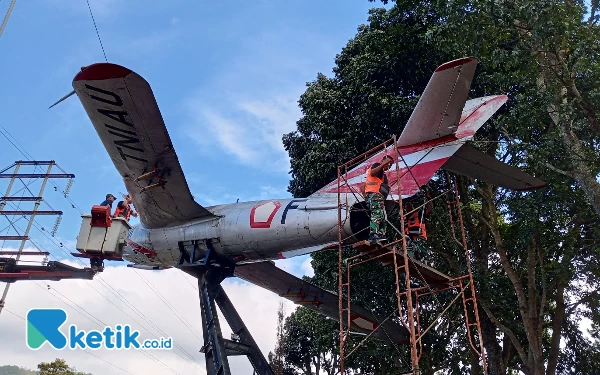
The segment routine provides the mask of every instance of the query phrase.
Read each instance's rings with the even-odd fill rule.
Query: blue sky
[[[201,2],[195,5],[181,1],[158,2],[151,7],[140,1],[92,0],[91,4],[108,59],[138,72],[151,84],[193,194],[200,203],[207,205],[255,199],[288,197],[289,161],[281,143],[281,135],[295,129],[295,122],[300,117],[297,101],[307,82],[313,80],[319,72],[330,73],[336,54],[354,34],[358,25],[367,19],[368,1],[292,2],[259,1],[249,2]],[[77,175],[71,197],[82,209],[102,200],[105,194],[123,192],[123,185],[119,177],[77,98],[73,97],[48,111],[48,106],[71,90],[71,81],[81,66],[104,60],[85,1],[48,1],[18,2],[1,40],[0,78],[2,83],[3,125],[36,159],[54,159],[68,172]],[[76,232],[78,216],[66,214],[60,234],[73,238]],[[21,156],[1,137],[3,163],[7,165]]]
[[[315,79],[318,71],[330,75],[335,56],[366,20],[368,9],[374,5],[366,0],[302,1],[181,1],[155,2],[104,0],[90,0],[108,61],[123,65],[142,75],[152,87],[191,190],[198,202],[207,205],[249,200],[288,197],[289,161],[281,143],[282,134],[295,130],[295,122],[300,116],[297,101],[307,82]],[[86,2],[70,0],[18,1],[0,42],[0,91],[3,127],[37,160],[54,159],[65,171],[77,175],[69,197],[84,211],[103,200],[106,193],[119,194],[124,186],[77,98],[72,97],[48,111],[49,106],[72,89],[71,82],[80,67],[104,60]],[[254,332],[263,351],[272,350],[275,334],[274,318],[278,297],[255,290],[253,286],[231,280],[227,286],[244,319],[256,319]],[[72,250],[80,225],[79,211],[50,187],[44,196],[53,208],[65,212],[54,242],[62,242]],[[7,301],[7,309],[21,316],[36,302],[44,301],[49,292],[35,284],[15,284]],[[147,290],[138,274],[118,267],[105,279],[134,301],[138,297],[143,307]],[[123,373],[99,361],[69,353],[60,353],[82,370],[104,374]],[[54,353],[30,352],[23,346],[12,350],[11,363],[33,367],[41,360],[51,360]],[[51,284],[54,288],[76,301],[86,301],[88,284],[69,281]],[[23,156],[0,134],[0,167],[7,166]],[[189,301],[168,300],[192,319],[197,318],[197,298],[190,286]],[[185,277],[171,273],[142,273],[170,294],[168,285],[179,285],[173,279]],[[277,264],[298,275],[310,272],[307,257]],[[53,242],[34,229],[31,236],[60,260],[65,255]],[[113,323],[129,319],[113,311],[106,300],[101,299],[94,308],[114,317]],[[255,294],[257,303],[272,307],[257,318],[249,301]],[[19,325],[19,318],[3,313],[0,317],[0,327]],[[137,374],[144,357],[124,363],[130,373]],[[180,358],[172,356],[172,366],[184,373],[191,370]],[[170,315],[166,306],[149,302],[148,308]],[[53,218],[38,218],[39,227],[52,228]],[[188,351],[203,364],[203,358],[193,346]],[[173,324],[172,331],[185,336],[185,329]],[[247,371],[246,360],[236,361],[238,367]],[[0,3],[0,15],[6,11],[9,1]],[[6,181],[0,181],[0,192],[6,188]],[[0,230],[8,224],[2,219]],[[57,181],[63,188],[66,181]]]

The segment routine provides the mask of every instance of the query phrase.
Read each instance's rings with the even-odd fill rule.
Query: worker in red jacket
[[[138,216],[137,212],[133,211],[133,207],[132,209],[131,204],[133,202],[129,194],[128,194],[124,196],[124,200],[118,202],[117,207],[115,210],[114,217],[122,217],[129,221],[131,215],[132,216],[136,217]]]

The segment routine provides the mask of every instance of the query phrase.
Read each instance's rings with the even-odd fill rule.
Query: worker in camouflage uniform
[[[365,186],[366,200],[369,206],[370,214],[370,228],[369,241],[373,244],[377,241],[386,241],[387,239],[385,235],[386,223],[385,200],[390,190],[387,177],[385,173],[391,166],[393,162],[393,158],[386,154],[382,159],[380,163],[375,163],[369,167],[366,173],[366,184]]]

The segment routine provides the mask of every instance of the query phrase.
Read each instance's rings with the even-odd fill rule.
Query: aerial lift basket
[[[126,242],[127,235],[131,227],[125,218],[110,218],[110,206],[102,206],[94,205],[90,216],[86,214],[82,215],[82,222],[76,245],[78,251],[89,256],[98,256],[104,258],[121,258]]]

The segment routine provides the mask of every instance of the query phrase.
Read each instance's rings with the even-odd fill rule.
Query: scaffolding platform
[[[446,287],[451,285],[453,279],[449,276],[411,257],[411,261],[409,262],[410,276],[421,280],[431,286],[439,286]],[[373,246],[369,241],[365,240],[354,244],[353,247],[363,255],[368,256],[370,260],[375,258],[386,266],[394,264],[394,258],[393,253],[395,246],[395,242],[384,246],[380,242]],[[404,259],[401,251],[396,251],[397,267],[404,267]]]
[[[487,363],[478,310],[476,293],[472,272],[458,189],[455,180],[446,175],[444,179],[446,187],[436,191],[436,197],[425,195],[423,204],[406,213],[403,199],[416,194],[414,188],[418,188],[418,192],[424,191],[423,186],[410,171],[416,165],[409,165],[400,150],[395,135],[393,138],[343,164],[338,166],[337,192],[338,210],[338,269],[339,323],[340,373],[346,373],[345,361],[371,337],[368,335],[355,345],[349,339],[351,332],[348,328],[354,312],[350,296],[351,288],[351,271],[368,262],[380,262],[393,270],[395,281],[395,293],[397,308],[393,314],[410,335],[410,372],[403,368],[401,373],[418,375],[420,372],[419,363],[424,352],[423,338],[443,317],[454,303],[462,299],[467,343],[473,353],[480,357],[484,374],[487,374]],[[386,201],[391,208],[392,204],[398,206],[398,217],[384,219],[395,232],[392,242],[370,244],[363,236],[344,237],[341,229],[346,220],[352,219],[344,204],[351,195],[353,199],[364,202],[366,198],[363,185],[356,183],[354,171],[380,161],[384,154],[391,157],[395,166],[389,176],[390,195]],[[411,257],[413,244],[406,240],[405,231],[409,215],[418,210],[425,210],[426,205],[446,196],[452,236],[464,252],[467,273],[451,277],[422,262]],[[425,304],[431,309],[440,311],[427,328],[421,326],[420,312],[424,305],[421,299],[430,295],[434,296],[432,301]],[[450,302],[442,304],[435,295],[442,292],[449,296],[454,296]],[[358,254],[348,257],[344,249],[349,245],[357,250]],[[413,186],[406,195],[403,186]],[[416,280],[420,280],[426,285],[414,285]],[[361,230],[368,230],[369,226]]]

